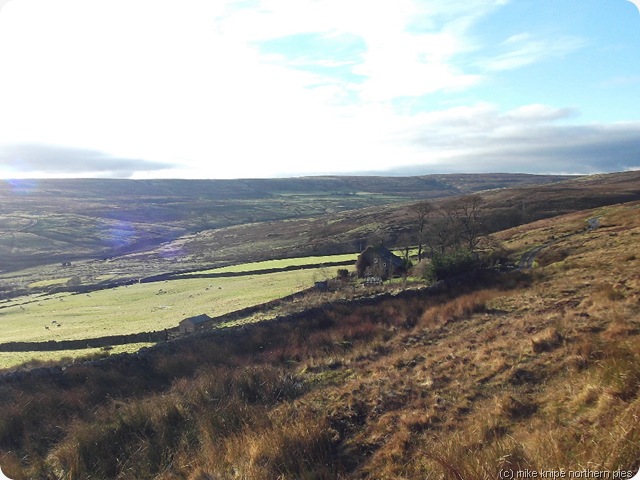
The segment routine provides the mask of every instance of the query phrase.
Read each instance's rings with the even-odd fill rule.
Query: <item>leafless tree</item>
[[[403,259],[408,266],[410,259],[410,249],[413,244],[414,237],[408,232],[404,232],[398,236],[396,243],[403,253]]]
[[[458,235],[454,220],[446,208],[439,208],[436,213],[429,223],[425,236],[425,244],[429,247],[431,255],[437,252],[442,253],[456,245],[458,241]]]
[[[485,227],[482,220],[482,216],[484,212],[484,202],[481,196],[477,195],[470,195],[461,198],[459,204],[461,231],[461,237],[470,251],[474,250],[480,241],[485,232]]]
[[[423,248],[424,244],[428,218],[434,209],[432,204],[428,201],[423,201],[412,206],[412,210],[416,216],[417,220],[417,229],[418,251],[418,261],[423,260]]]
[[[444,253],[448,250],[463,246],[471,251],[476,248],[485,230],[482,216],[484,205],[482,198],[477,195],[470,195],[446,201],[434,214],[425,228],[423,237],[425,245],[429,247],[432,252]]]

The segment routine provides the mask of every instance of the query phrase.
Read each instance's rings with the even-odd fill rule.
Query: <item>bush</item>
[[[426,270],[425,277],[433,282],[459,275],[473,270],[478,267],[478,263],[475,259],[471,251],[464,249],[459,249],[448,253],[442,254],[438,253],[434,254]]]

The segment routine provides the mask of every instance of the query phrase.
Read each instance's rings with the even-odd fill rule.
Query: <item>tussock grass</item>
[[[637,297],[639,285],[636,261],[614,262],[636,243],[628,239],[640,223],[640,210],[623,206],[609,211],[600,230],[558,240],[557,246],[566,249],[572,269],[560,269],[552,262],[529,277],[523,272],[484,278],[433,295],[405,294],[354,305],[344,303],[315,308],[288,321],[268,322],[167,346],[167,350],[102,369],[87,365],[70,366],[64,374],[0,385],[0,458],[17,478],[151,478],[414,479],[497,479],[500,470],[619,470],[638,470],[640,454],[640,346]],[[550,223],[540,235],[556,235]],[[617,237],[609,236],[608,225],[616,228]],[[606,255],[608,247],[617,250],[614,256]]]
[[[482,290],[480,291],[462,295],[442,304],[432,306],[425,311],[420,318],[420,324],[426,326],[440,326],[466,317],[472,314],[485,311],[489,301],[499,295],[499,290]]]
[[[562,337],[558,331],[558,329],[554,327],[549,327],[542,332],[538,334],[531,339],[532,349],[534,353],[538,353],[552,350],[560,345],[562,341]]]

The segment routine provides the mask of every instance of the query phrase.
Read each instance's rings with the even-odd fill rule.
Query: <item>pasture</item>
[[[236,273],[287,268],[288,267],[302,267],[310,265],[317,265],[350,261],[355,263],[359,254],[355,253],[347,254],[322,256],[314,256],[272,260],[248,263],[194,272],[200,274],[213,274]]]
[[[16,298],[0,306],[0,343],[15,341],[36,342],[48,341],[73,340],[160,330],[175,327],[183,318],[204,313],[212,317],[279,298],[313,286],[313,282],[328,274],[326,269],[319,268],[266,274],[256,274],[220,279],[183,279],[164,282],[131,285],[84,294],[63,293],[48,295],[34,295]]]

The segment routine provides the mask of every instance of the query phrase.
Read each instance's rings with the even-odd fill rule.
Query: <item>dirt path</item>
[[[532,268],[534,262],[539,253],[544,249],[555,243],[558,240],[546,243],[542,245],[528,251],[523,254],[520,260],[519,264],[519,268],[522,269],[528,268]]]
[[[533,248],[533,249],[526,251],[522,256],[519,263],[519,268],[521,269],[532,268],[537,257],[541,251],[558,242],[572,236],[592,231],[600,226],[600,217],[592,217],[587,220],[587,228],[581,232],[571,233],[559,238]]]

